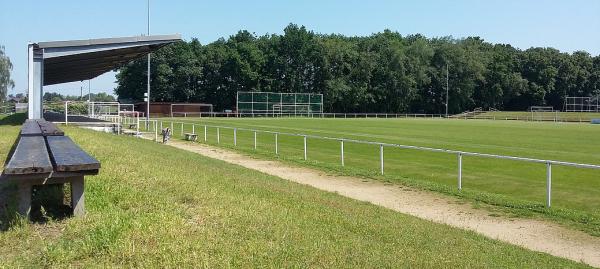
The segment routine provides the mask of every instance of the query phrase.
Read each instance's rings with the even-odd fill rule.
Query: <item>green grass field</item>
[[[473,233],[433,223],[295,183],[145,140],[70,127],[62,127],[81,147],[102,162],[101,174],[86,178],[86,214],[85,218],[49,219],[44,224],[30,224],[17,220],[7,223],[6,211],[0,215],[0,268],[84,267],[198,267],[211,268],[234,267],[337,267],[350,268],[383,267],[448,268],[483,267],[506,268],[583,268],[587,266],[481,237]],[[19,126],[0,125],[0,159],[5,158],[18,133]]]
[[[544,216],[575,226],[595,235],[600,235],[600,170],[553,166],[552,210],[545,209],[546,170],[544,164],[539,164],[475,157],[463,157],[463,192],[457,192],[457,155],[393,148],[385,148],[385,176],[379,176],[379,146],[345,142],[345,167],[341,167],[339,141],[308,139],[308,162],[303,161],[303,138],[279,135],[280,159],[334,172],[371,177],[392,182],[399,182],[464,197],[487,204],[500,206],[520,215],[529,215],[534,212],[540,213]],[[203,141],[203,124],[216,125],[364,140],[467,151],[594,164],[600,164],[600,145],[598,141],[600,133],[600,126],[588,124],[546,123],[511,121],[412,119],[257,119],[214,118],[210,119],[176,118],[176,122],[187,122],[183,131],[191,133],[192,123],[196,123],[196,132]],[[274,134],[258,134],[258,150],[253,150],[253,132],[238,131],[238,150],[270,158],[274,157]],[[221,146],[233,148],[233,134],[231,129],[221,129]],[[208,128],[208,143],[216,144],[216,128]],[[180,124],[174,124],[174,138],[180,138],[181,129]],[[169,118],[164,120],[165,127],[169,125]]]

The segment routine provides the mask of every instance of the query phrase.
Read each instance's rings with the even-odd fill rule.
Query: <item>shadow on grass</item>
[[[38,224],[42,224],[52,220],[59,221],[72,216],[72,206],[65,204],[65,201],[70,201],[70,197],[64,197],[71,192],[65,186],[69,187],[69,184],[54,184],[46,185],[34,186],[32,193],[32,205],[30,213],[30,222]],[[13,226],[26,222],[24,218],[17,213],[17,203],[18,199],[17,192],[17,186],[13,183],[2,183],[0,186],[0,231],[7,231]]]
[[[8,115],[4,117],[0,117],[0,125],[11,125],[13,126],[22,125],[25,121],[27,117],[28,116],[24,113],[17,113],[9,115]]]

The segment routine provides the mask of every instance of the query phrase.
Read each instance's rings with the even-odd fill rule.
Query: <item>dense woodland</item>
[[[352,37],[318,34],[291,23],[285,29],[283,35],[271,35],[257,36],[246,31],[241,31],[227,39],[220,39],[207,45],[200,44],[196,39],[167,46],[152,55],[151,77],[152,81],[152,101],[201,102],[214,104],[218,110],[235,108],[236,91],[308,92],[324,94],[325,112],[396,112],[443,113],[445,109],[446,79],[446,65],[449,71],[449,112],[456,113],[476,108],[508,110],[524,110],[533,105],[550,105],[563,110],[565,96],[590,96],[600,94],[600,56],[593,56],[583,51],[564,53],[552,48],[533,48],[521,50],[506,44],[491,44],[477,37],[458,39],[449,37],[429,38],[419,35],[403,36],[396,32],[386,31],[365,37]],[[146,89],[146,59],[142,58],[118,69],[116,94],[121,98],[141,100]]]

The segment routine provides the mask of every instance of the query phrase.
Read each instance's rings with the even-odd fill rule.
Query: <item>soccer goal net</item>
[[[312,111],[310,105],[293,105],[277,104],[273,104],[272,109],[273,113],[276,115],[285,115],[306,116],[312,114]]]
[[[553,107],[551,106],[531,106],[529,110],[530,110],[531,114],[531,120],[536,121],[556,121],[557,119],[557,114]]]
[[[170,117],[194,117],[211,116],[213,113],[213,104],[195,103],[175,103],[170,105]]]
[[[120,117],[122,112],[134,112],[135,110],[133,104],[122,104],[118,102],[98,102],[76,101],[66,101],[62,102],[50,102],[44,103],[44,112],[50,112],[57,113],[67,120],[67,117],[78,117],[78,121],[85,121],[86,119],[96,119],[108,121],[114,121]]]
[[[237,93],[236,111],[239,116],[264,116],[268,117],[275,116],[309,116],[313,114],[323,114],[323,95],[315,93],[285,93],[263,92],[237,92]]]

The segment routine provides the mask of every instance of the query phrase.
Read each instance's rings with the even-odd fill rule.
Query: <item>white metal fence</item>
[[[408,145],[361,140],[333,137],[312,135],[296,133],[282,132],[225,126],[199,124],[180,122],[167,121],[167,124],[159,120],[151,120],[150,129],[146,131],[154,131],[155,135],[155,140],[158,140],[158,128],[163,129],[163,127],[170,127],[173,131],[176,124],[180,129],[180,136],[184,135],[186,125],[191,127],[192,133],[195,134],[198,126],[203,128],[203,141],[208,142],[208,128],[212,128],[216,129],[216,138],[217,144],[221,144],[221,129],[233,131],[233,145],[237,147],[237,132],[242,131],[253,132],[254,136],[254,149],[257,149],[257,133],[274,134],[274,150],[276,155],[279,155],[279,137],[283,135],[288,136],[303,137],[303,159],[308,161],[308,138],[337,141],[340,143],[340,162],[341,166],[345,166],[344,155],[344,143],[351,143],[375,145],[379,145],[379,165],[378,169],[380,174],[384,176],[384,147],[418,150],[422,151],[443,153],[456,155],[458,171],[457,176],[457,186],[458,190],[462,190],[463,167],[463,156],[470,156],[484,158],[490,158],[544,164],[546,169],[546,206],[551,208],[552,184],[552,165],[567,166],[588,169],[600,169],[600,165],[586,164],[562,161],[531,158],[472,152],[436,148]],[[146,121],[140,118],[140,122]]]
[[[439,119],[446,118],[444,114],[407,113],[306,113],[302,114],[286,113],[275,114],[269,113],[246,113],[224,112],[197,112],[195,113],[178,113],[173,116],[178,117],[233,117],[256,118],[332,118],[343,119],[366,118],[392,119],[397,118],[404,118]],[[588,116],[564,115],[559,112],[539,112],[535,115],[530,112],[527,116],[511,115],[458,115],[447,117],[450,119],[461,119],[466,120],[471,119],[513,121],[535,121],[558,122],[572,122],[589,123],[592,117]]]

